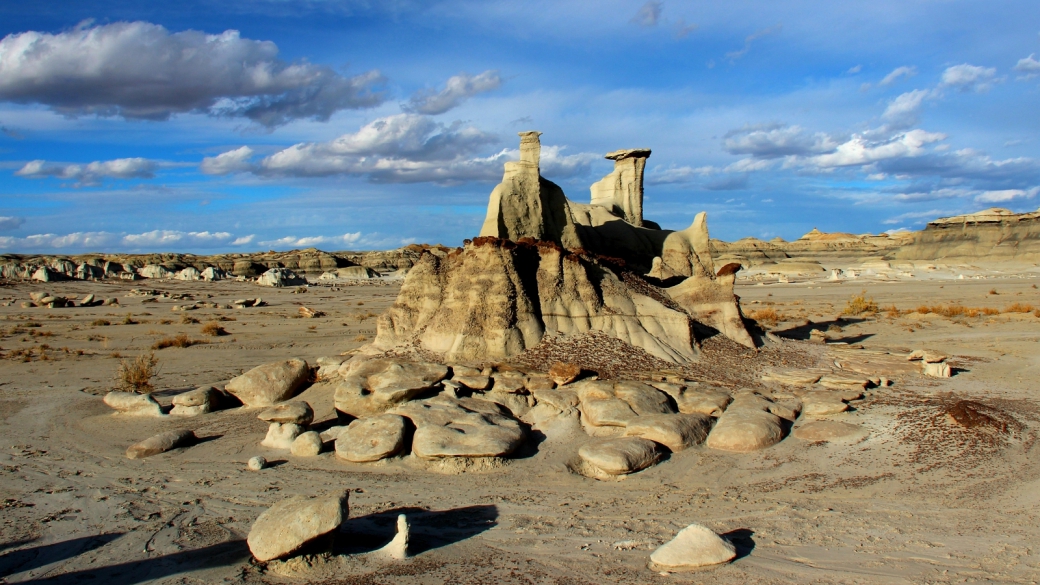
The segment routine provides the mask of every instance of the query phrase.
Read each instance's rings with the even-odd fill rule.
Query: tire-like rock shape
[[[295,358],[289,360],[264,364],[253,369],[233,379],[224,388],[248,407],[260,407],[269,406],[284,401],[293,396],[298,389],[305,384],[309,374],[308,363],[301,359]]]
[[[410,419],[416,427],[412,443],[412,453],[420,458],[433,459],[448,457],[500,457],[510,454],[522,444],[525,438],[525,432],[518,422],[502,413],[501,407],[491,402],[474,398],[452,398],[441,395],[419,402],[411,402],[400,407],[394,412]]]
[[[310,541],[334,531],[347,519],[349,511],[348,502],[349,491],[310,498],[302,496],[294,496],[276,504],[261,514],[253,524],[247,538],[249,549],[257,560],[263,562],[287,556],[297,551]]]
[[[696,444],[703,443],[706,438],[711,427],[712,419],[706,415],[696,414],[664,414],[658,415],[640,416],[628,423],[625,432],[625,436],[633,436],[645,438],[665,446],[673,452],[681,451]]]
[[[695,523],[683,529],[672,540],[655,550],[651,555],[651,568],[655,570],[681,570],[726,563],[736,558],[736,549],[732,543],[724,539],[707,527]]]
[[[353,462],[372,462],[394,456],[404,448],[407,428],[405,418],[397,414],[386,413],[379,415],[355,420],[344,430],[339,433],[335,441],[336,457]]]
[[[579,450],[579,455],[585,464],[597,472],[594,476],[617,476],[630,474],[646,468],[657,462],[661,458],[661,453],[656,443],[650,440],[638,437],[623,437],[592,442],[582,446]]]

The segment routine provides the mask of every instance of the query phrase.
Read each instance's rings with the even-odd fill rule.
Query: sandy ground
[[[871,390],[855,410],[830,417],[863,425],[872,435],[859,445],[812,444],[790,437],[772,448],[746,455],[691,448],[621,482],[599,482],[570,473],[566,467],[585,435],[555,434],[502,464],[453,474],[407,457],[368,466],[343,463],[329,453],[302,459],[258,446],[266,427],[251,410],[233,409],[194,418],[141,419],[116,416],[102,402],[121,358],[137,356],[159,339],[181,332],[210,343],[158,351],[157,399],[167,406],[174,394],[204,384],[217,384],[267,360],[340,354],[374,337],[375,319],[396,297],[395,286],[315,287],[303,294],[240,283],[175,282],[20,284],[0,287],[0,299],[26,300],[30,291],[46,289],[64,295],[120,296],[123,307],[52,309],[0,307],[0,500],[0,578],[12,583],[262,583],[307,582],[352,583],[942,583],[965,582],[1035,583],[1040,577],[1040,459],[1035,437],[1040,421],[1036,384],[1040,370],[1040,318],[1029,313],[970,318],[909,315],[836,321],[848,298],[864,290],[881,305],[903,308],[946,302],[999,308],[1013,302],[1040,304],[1034,278],[738,285],[746,310],[772,307],[788,319],[772,329],[782,335],[807,338],[809,327],[828,329],[830,338],[871,348],[934,349],[955,356],[956,375],[947,381],[895,375],[895,386]],[[294,580],[251,561],[244,539],[257,514],[288,495],[318,493],[331,489],[351,489],[351,517],[336,541],[337,552],[369,551],[390,541],[397,512],[408,512],[413,528],[413,558],[395,563],[315,561]],[[739,558],[731,564],[693,573],[658,574],[646,568],[650,552],[692,521],[704,523],[738,543]],[[977,400],[1005,412],[1015,424],[998,436],[970,434],[950,422],[943,410],[961,397]],[[205,308],[187,313],[201,323],[181,323],[180,299],[147,303],[125,294],[133,287],[192,294],[197,301],[219,302],[262,296],[270,306],[238,310]],[[202,440],[197,445],[141,460],[126,460],[125,447],[160,431],[190,427]],[[302,394],[326,426],[334,419],[331,384],[316,383]],[[201,325],[220,316],[229,336],[204,337]],[[276,465],[259,473],[245,470],[245,460],[263,454]],[[300,304],[328,313],[325,318],[294,318]]]

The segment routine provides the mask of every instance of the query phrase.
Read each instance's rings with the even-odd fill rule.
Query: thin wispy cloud
[[[466,100],[476,95],[498,89],[502,84],[502,79],[497,70],[489,70],[473,77],[464,73],[449,78],[442,90],[423,90],[418,92],[410,98],[409,102],[403,106],[406,111],[429,115],[435,115],[442,114],[461,105]]]
[[[782,24],[776,24],[776,25],[757,31],[745,38],[744,46],[740,49],[726,53],[725,57],[732,63],[746,56],[751,50],[754,42],[762,38],[779,33],[782,29]]]

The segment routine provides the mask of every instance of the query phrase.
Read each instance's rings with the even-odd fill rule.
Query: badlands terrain
[[[482,234],[460,248],[420,246],[372,254],[301,251],[225,257],[96,255],[88,257],[6,257],[0,289],[0,499],[0,578],[11,583],[961,583],[1036,583],[1040,575],[1040,459],[1037,452],[1040,297],[1034,215],[998,211],[935,222],[922,232],[883,237],[811,232],[798,241],[709,241],[703,215],[687,231],[667,232],[642,219],[642,165],[650,150],[616,151],[616,172],[593,186],[590,205],[570,202],[537,172],[536,135],[522,136],[522,156],[492,195]],[[349,492],[349,516],[319,538],[261,560],[258,516],[294,495],[341,498]],[[307,402],[311,414],[279,419],[255,403],[242,375],[255,367],[305,359],[305,374],[277,404]],[[651,561],[651,554],[695,522],[722,536],[733,557],[699,568]],[[380,415],[406,421],[402,447],[361,463],[349,434]],[[113,409],[121,369],[150,354],[156,361],[150,397],[134,414]],[[193,437],[145,458],[129,446],[168,431],[192,431]],[[208,387],[205,409],[184,414],[175,397]],[[403,555],[377,552],[394,539],[403,513],[410,537]],[[390,397],[373,380],[422,378]],[[314,455],[293,438],[309,427],[319,438]],[[270,433],[298,425],[287,443],[277,444]],[[261,470],[246,465],[256,455],[267,461]]]

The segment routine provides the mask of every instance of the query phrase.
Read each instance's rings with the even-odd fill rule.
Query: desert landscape
[[[0,256],[0,416],[3,422],[0,578],[9,583],[787,583],[1035,583],[1040,576],[1040,461],[1037,456],[1040,408],[1035,395],[1040,330],[1040,214],[1000,209],[932,220],[923,231],[860,235],[814,230],[797,240],[711,240],[703,212],[684,230],[664,230],[643,215],[645,148],[610,151],[615,170],[593,185],[586,204],[542,175],[540,132],[520,132],[520,154],[491,193],[482,230],[460,247],[415,244],[384,252],[295,251],[195,256],[181,253]]]

